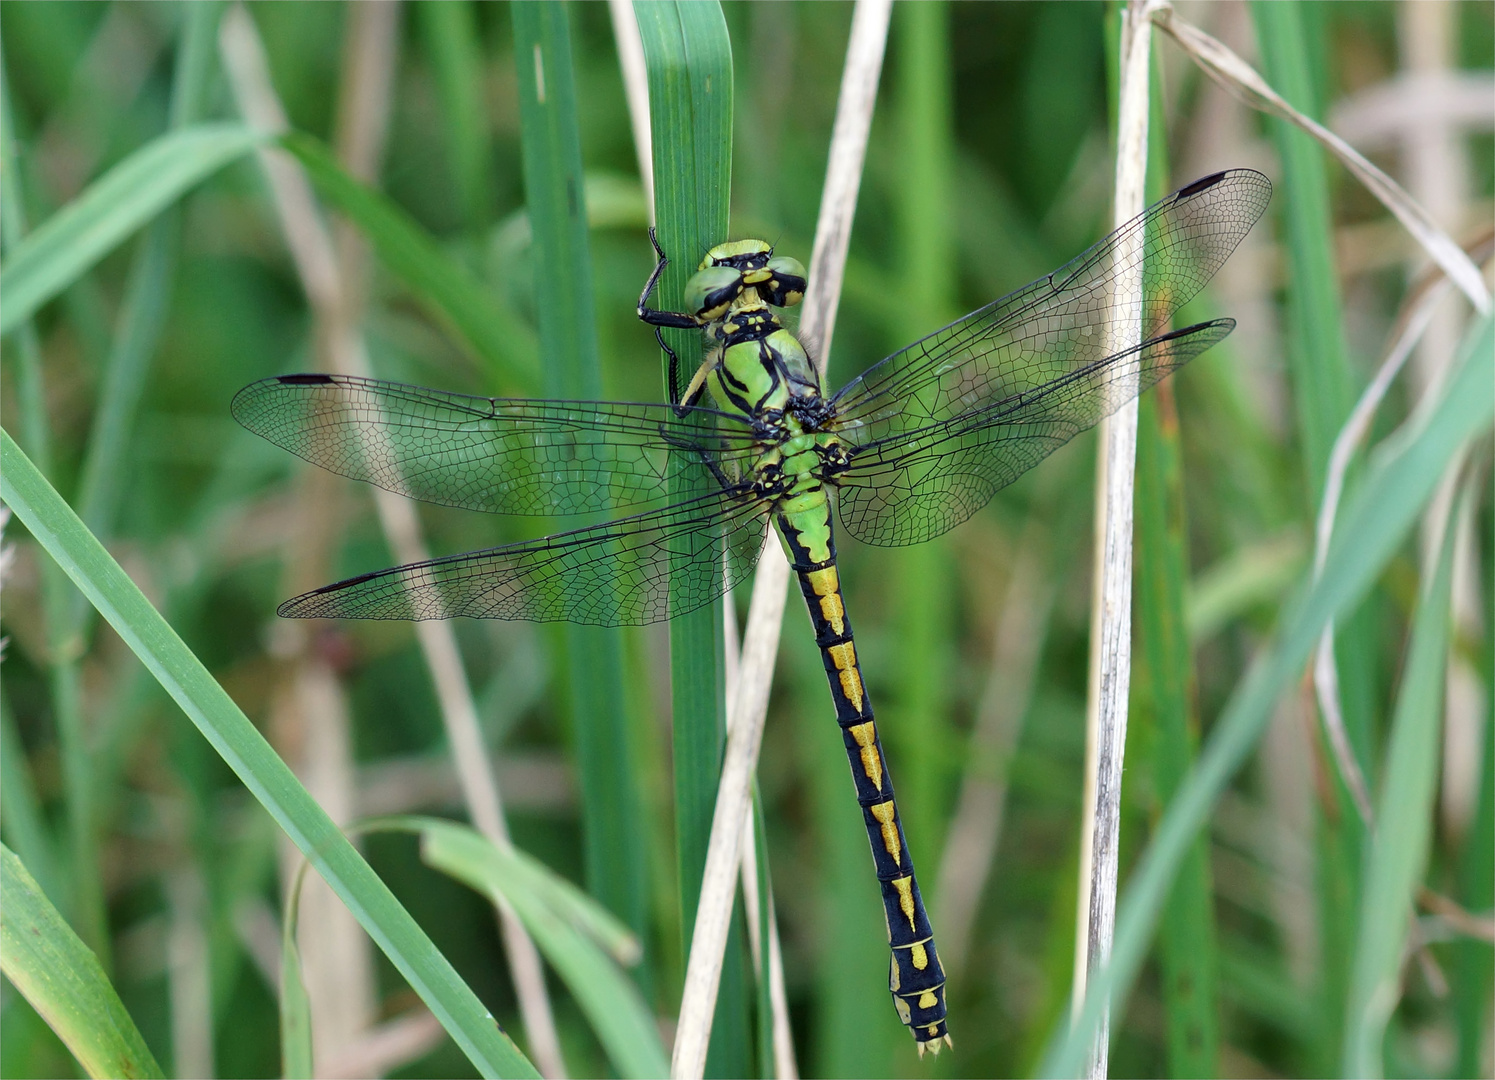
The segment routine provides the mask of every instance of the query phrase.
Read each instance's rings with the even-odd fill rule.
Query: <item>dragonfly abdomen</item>
[[[825,667],[879,881],[891,950],[890,989],[900,1020],[911,1029],[921,1052],[950,1044],[946,1025],[945,980],[898,812],[891,779],[857,657],[854,640],[839,584],[828,505],[818,511],[782,512],[775,518],[790,562],[799,579]],[[823,522],[804,519],[823,515]]]

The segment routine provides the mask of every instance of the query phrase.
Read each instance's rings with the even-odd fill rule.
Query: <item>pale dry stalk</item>
[[[1121,786],[1129,691],[1133,500],[1137,420],[1135,386],[1119,382],[1114,392],[1126,402],[1100,424],[1097,478],[1095,577],[1092,611],[1084,808],[1073,1011],[1078,1016],[1088,978],[1109,961],[1114,930],[1118,867]],[[1122,22],[1116,177],[1112,226],[1119,227],[1144,210],[1148,126],[1152,4],[1145,0],[1129,0]],[[1118,275],[1108,351],[1115,352],[1140,344],[1142,328],[1142,252],[1118,249],[1113,258],[1131,270]],[[1085,1075],[1100,1080],[1107,1075],[1109,1010],[1098,1024]]]

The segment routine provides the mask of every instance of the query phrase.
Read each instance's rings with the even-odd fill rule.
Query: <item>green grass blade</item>
[[[443,120],[443,132],[451,157],[451,164],[468,229],[475,231],[484,227],[490,214],[489,163],[490,144],[484,108],[481,39],[475,20],[476,6],[466,1],[416,5],[413,10],[419,24],[434,77]]]
[[[731,46],[720,4],[639,0],[634,4],[643,42],[649,86],[656,221],[659,240],[670,259],[653,302],[660,307],[678,311],[685,283],[704,251],[728,238],[734,88]],[[715,799],[725,732],[722,603],[716,602],[670,622],[676,829],[682,939],[687,950],[692,936]],[[740,920],[734,920],[733,936],[729,939],[706,1069],[708,1076],[745,1076],[751,1072],[752,1040],[748,1029]],[[702,353],[700,333],[666,329],[665,338],[681,358],[682,381],[693,375]],[[685,500],[701,491],[676,474],[670,480],[672,497]]]
[[[11,849],[0,846],[0,953],[4,974],[47,1021],[91,1077],[160,1077],[164,1076],[95,956],[70,928]]]
[[[630,938],[634,957],[638,945],[604,909],[540,863],[515,851],[502,852],[471,828],[428,818],[421,823],[422,857],[430,865],[488,895],[500,895],[512,905],[552,966],[559,972],[622,1076],[647,1078],[667,1076],[670,1064],[651,1014],[638,991],[609,954],[623,944],[620,935]]]
[[[279,143],[299,160],[321,195],[361,229],[389,270],[399,276],[436,317],[447,322],[486,364],[494,387],[509,392],[532,392],[539,384],[538,354],[533,333],[501,300],[438,248],[436,241],[392,201],[348,175],[321,142],[300,132],[282,136]]]
[[[279,1010],[283,1076],[288,1080],[311,1080],[314,1074],[314,1059],[309,998],[305,986],[296,938],[295,904],[285,919],[282,935]]]
[[[949,321],[955,301],[956,252],[952,230],[952,181],[955,172],[949,10],[944,3],[930,2],[900,6],[893,30],[897,40],[896,106],[904,162],[894,210],[899,259],[897,279],[905,283],[899,305],[903,313],[900,342],[916,340]],[[891,745],[890,766],[896,773],[900,813],[915,866],[938,866],[947,798],[953,781],[949,766],[956,759],[950,722],[956,578],[948,539],[938,538],[891,553],[893,572],[891,625],[899,627],[892,709],[883,729]],[[926,902],[937,903],[928,874],[921,884]]]
[[[1333,246],[1333,221],[1325,150],[1303,131],[1276,117],[1268,119],[1281,164],[1281,232],[1287,263],[1285,338],[1308,503],[1316,508],[1323,488],[1331,446],[1351,407],[1353,378],[1348,367]],[[1352,923],[1342,913],[1358,909],[1359,864],[1365,836],[1358,812],[1336,769],[1332,769],[1337,806],[1320,815],[1315,878],[1321,939],[1320,1022],[1308,1051],[1312,1072],[1332,1072],[1342,1045],[1341,1029],[1353,952]],[[1315,34],[1317,12],[1296,1],[1252,4],[1265,78],[1293,105],[1309,115],[1318,116],[1325,73],[1322,32]],[[1337,623],[1335,648],[1345,730],[1362,772],[1368,771],[1375,720],[1375,659],[1379,644],[1373,609],[1348,612]]]
[[[774,1031],[771,990],[770,914],[772,903],[772,884],[769,871],[766,824],[763,812],[761,793],[755,778],[753,787],[751,811],[753,823],[755,881],[759,899],[756,931],[759,947],[753,959],[756,977],[755,1018],[756,1047],[760,1077],[769,1080],[775,1076]]]
[[[9,333],[119,244],[192,187],[263,142],[263,136],[238,123],[200,124],[159,137],[122,161],[18,244],[0,269],[0,333]]]
[[[1150,768],[1154,821],[1174,796],[1198,753],[1199,734],[1194,669],[1186,611],[1186,588],[1189,575],[1187,511],[1175,380],[1167,380],[1141,399],[1138,411],[1134,506],[1134,625],[1137,639],[1132,697],[1139,734],[1150,736],[1144,769]],[[1209,1077],[1217,1074],[1219,1046],[1217,948],[1209,837],[1201,832],[1189,847],[1167,899],[1157,945],[1166,1032],[1167,1071],[1172,1078]],[[1156,57],[1150,66],[1148,203],[1168,192],[1166,98]],[[1119,19],[1108,19],[1108,58],[1119,56]],[[1111,72],[1112,99],[1119,92],[1119,72]]]
[[[1381,1051],[1386,1025],[1401,996],[1400,973],[1416,891],[1425,873],[1434,824],[1445,682],[1449,653],[1452,567],[1459,507],[1457,499],[1445,519],[1443,544],[1436,567],[1414,615],[1408,654],[1385,755],[1385,772],[1375,814],[1376,827],[1365,862],[1361,912],[1345,1027],[1342,1076],[1384,1076]]]
[[[330,885],[481,1072],[487,1076],[536,1075],[532,1066],[496,1025],[484,1007],[238,707],[14,443],[8,432],[0,432],[0,493],[34,537],[62,567]]]
[[[1171,383],[1164,383],[1143,399],[1139,408],[1135,502],[1135,613],[1139,644],[1133,693],[1139,727],[1151,720],[1151,770],[1158,811],[1173,800],[1197,754],[1198,730],[1192,657],[1185,608],[1187,557],[1181,445]],[[1175,1077],[1213,1077],[1218,1067],[1218,1029],[1216,995],[1216,943],[1208,836],[1200,833],[1190,844],[1167,900],[1158,942],[1167,1037],[1168,1073]]]
[[[1341,326],[1341,310],[1332,242],[1333,226],[1325,151],[1307,134],[1286,121],[1268,118],[1283,171],[1277,190],[1289,264],[1287,298],[1289,364],[1310,498],[1315,505],[1322,487],[1332,444],[1351,406],[1351,384]],[[1299,2],[1254,2],[1252,8],[1267,80],[1296,107],[1309,115],[1318,116],[1312,63]]]
[[[512,5],[527,209],[533,233],[540,337],[545,362],[541,386],[544,397],[589,400],[602,396],[577,106],[567,8],[557,4],[528,2]],[[644,871],[648,861],[630,743],[620,630],[566,624],[556,636],[565,642],[562,657],[580,775],[587,885],[592,894],[640,936],[645,928],[647,887]]]
[[[1454,376],[1426,422],[1387,445],[1344,510],[1321,578],[1305,588],[1284,619],[1274,645],[1238,686],[1213,729],[1205,749],[1166,812],[1149,847],[1139,861],[1120,904],[1111,962],[1091,981],[1080,1016],[1066,1032],[1056,1033],[1039,1072],[1046,1076],[1072,1076],[1079,1070],[1106,1002],[1117,1013],[1139,969],[1174,875],[1195,834],[1204,826],[1214,802],[1257,743],[1284,688],[1299,677],[1326,621],[1360,599],[1399,548],[1452,458],[1466,442],[1488,428],[1495,413],[1495,397],[1487,392],[1495,373],[1495,323],[1487,316],[1468,335]]]

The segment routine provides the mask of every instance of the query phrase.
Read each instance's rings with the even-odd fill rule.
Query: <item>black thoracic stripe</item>
[[[731,404],[744,412],[751,413],[755,406],[747,400],[746,395],[748,388],[732,371],[726,364],[718,364],[717,372],[722,386]]]
[[[921,1045],[947,1039],[944,975],[896,806],[893,786],[856,655],[852,629],[845,612],[832,544],[829,561],[812,564],[797,534],[781,516],[778,522],[788,544],[820,649],[868,836],[884,905],[891,951],[890,989],[899,1015]]]

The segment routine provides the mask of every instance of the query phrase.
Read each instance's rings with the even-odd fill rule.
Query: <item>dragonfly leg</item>
[[[637,306],[637,315],[643,322],[656,327],[667,327],[687,329],[699,329],[702,323],[688,313],[663,311],[649,308],[647,304],[668,261],[658,243],[655,228],[651,226],[649,230],[649,237],[659,259],[648,279]]]
[[[704,359],[682,395],[678,393],[678,365],[672,352],[672,359],[669,389],[672,403],[676,405],[677,415],[682,415],[700,399],[705,388],[706,381],[716,362],[711,356]]]
[[[657,239],[656,230],[652,225],[649,229],[649,237],[658,257],[656,265],[648,279],[637,306],[637,316],[648,325],[655,327],[657,341],[669,358],[667,382],[669,399],[677,414],[682,416],[700,392],[701,377],[692,380],[693,394],[688,387],[689,400],[682,400],[679,388],[679,359],[677,353],[663,338],[662,328],[699,329],[701,324],[696,318],[686,313],[662,311],[649,308],[647,304],[668,261]]]

